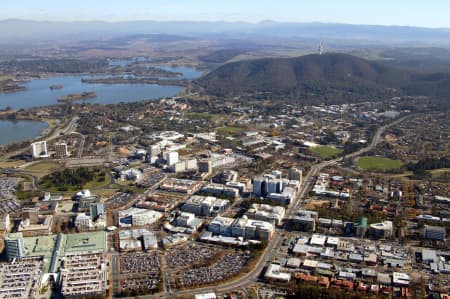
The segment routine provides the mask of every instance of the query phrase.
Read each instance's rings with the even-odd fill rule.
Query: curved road
[[[79,118],[80,117],[76,116],[72,118],[70,122],[67,123],[67,124],[60,128],[55,128],[52,133],[45,138],[44,139],[44,140],[49,141],[61,135],[62,132],[64,134],[70,131],[74,130],[76,122],[77,122]]]

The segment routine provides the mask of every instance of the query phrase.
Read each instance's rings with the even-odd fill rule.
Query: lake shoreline
[[[188,67],[174,67],[158,66],[164,71],[169,71],[173,73],[183,73],[183,78],[139,78],[129,79],[108,77],[108,73],[95,73],[63,74],[59,73],[55,74],[51,73],[39,76],[31,76],[29,81],[23,79],[26,90],[19,91],[7,94],[0,94],[0,110],[4,109],[8,107],[13,110],[52,106],[60,103],[57,98],[70,94],[81,94],[84,92],[94,92],[97,96],[96,98],[84,100],[83,103],[102,104],[114,104],[122,102],[136,102],[144,100],[156,100],[162,98],[175,96],[189,86],[190,81],[201,76],[204,72]],[[50,86],[64,86],[60,89],[51,89]]]
[[[9,146],[16,143],[20,143],[28,141],[32,141],[43,138],[51,132],[52,128],[51,124],[45,120],[23,119],[18,120],[14,120],[0,119],[0,146],[2,147]],[[11,134],[6,134],[9,132]]]

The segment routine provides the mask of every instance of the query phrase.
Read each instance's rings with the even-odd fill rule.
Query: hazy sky
[[[445,0],[3,0],[1,4],[0,19],[19,18],[23,19],[68,21],[89,20],[121,21],[128,20],[202,20],[213,21],[217,20],[257,22],[263,20],[307,22],[331,22],[361,24],[399,25],[431,27],[445,27],[450,28],[450,0]]]

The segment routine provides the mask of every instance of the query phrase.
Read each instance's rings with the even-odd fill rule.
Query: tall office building
[[[253,194],[256,196],[266,196],[268,192],[267,189],[267,179],[263,177],[258,177],[253,180]]]
[[[288,176],[289,180],[296,180],[301,182],[302,180],[302,170],[300,170],[296,168],[290,168],[289,171]]]
[[[204,173],[208,173],[208,174],[212,172],[212,161],[210,159],[206,159],[198,162],[198,168],[199,172]]]
[[[100,215],[105,213],[105,210],[104,203],[99,202],[95,202],[90,204],[90,216],[92,220],[95,220]]]
[[[12,233],[5,237],[5,247],[8,260],[9,259],[20,258],[24,256],[23,249],[23,237],[22,233],[18,232],[20,233]]]
[[[60,159],[68,157],[69,155],[67,148],[67,144],[63,142],[59,143],[57,143],[54,145],[55,151],[55,156]]]
[[[256,196],[262,196],[264,197],[272,193],[282,193],[283,191],[283,182],[281,178],[281,173],[277,172],[275,174],[275,171],[273,175],[263,175],[265,176],[255,178],[253,182],[253,194]]]
[[[179,156],[178,152],[174,151],[172,152],[165,152],[164,157],[167,162],[168,165],[170,166],[176,164],[179,160]]]
[[[39,141],[31,144],[31,154],[33,158],[37,158],[46,157],[48,156],[47,147],[46,141]]]
[[[158,158],[158,157],[161,152],[161,146],[158,144],[154,144],[156,145],[151,145],[148,152],[152,158],[154,158],[152,157]]]

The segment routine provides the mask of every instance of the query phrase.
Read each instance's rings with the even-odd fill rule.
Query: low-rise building
[[[249,219],[245,216],[236,219],[217,216],[208,226],[208,230],[216,234],[227,236],[238,237],[242,237],[245,239],[265,241],[269,241],[272,237],[274,233],[274,227],[271,223],[263,221],[257,220],[253,220]]]
[[[317,246],[324,247],[326,242],[327,238],[325,235],[313,234],[311,238],[309,243],[313,246]]]
[[[409,286],[410,278],[408,274],[399,272],[394,272],[393,275],[392,281],[395,286]]]
[[[188,240],[188,236],[184,234],[179,233],[171,235],[170,235],[162,239],[162,246],[165,248],[167,248],[178,245],[184,243]]]
[[[252,204],[252,205],[245,214],[248,218],[270,222],[275,225],[280,225],[285,214],[285,208],[280,206],[272,206],[264,204]]]
[[[141,226],[150,225],[162,218],[163,214],[159,212],[145,209],[135,208],[134,207],[119,212],[119,226],[124,227],[137,226]]]
[[[219,216],[216,216],[209,224],[207,229],[215,234],[227,236],[231,236],[231,226],[235,219],[231,218]]]
[[[286,263],[286,267],[290,268],[294,268],[295,269],[300,267],[301,261],[299,258],[289,258]]]
[[[266,271],[263,277],[267,280],[277,282],[287,283],[290,281],[291,277],[291,273],[281,271],[281,266],[273,263],[268,266]]]
[[[158,248],[158,242],[155,234],[147,229],[133,229],[129,230],[123,230],[119,232],[119,249],[122,251],[129,251],[150,250]]]
[[[197,294],[195,295],[195,299],[215,299],[217,298],[215,293],[205,293],[203,294]]]
[[[450,198],[436,195],[434,198],[434,202],[438,204],[444,205],[450,207]]]
[[[160,189],[171,192],[175,192],[191,194],[195,193],[200,187],[203,183],[199,181],[186,180],[180,179],[170,178],[166,180],[160,185]]]
[[[0,216],[0,231],[2,231],[9,232],[11,228],[11,225],[9,213],[1,213]]]
[[[370,224],[369,229],[369,234],[373,237],[390,238],[393,234],[393,225],[392,221],[385,221],[381,223],[378,223]]]
[[[445,227],[441,227],[435,226],[425,225],[423,231],[423,238],[425,239],[434,240],[438,240],[442,241],[446,239],[446,231]]]
[[[191,213],[183,212],[178,216],[175,221],[176,226],[178,226],[188,228],[195,230],[196,230],[203,224],[203,220],[195,217],[195,214]]]
[[[298,210],[295,214],[292,219],[293,224],[297,229],[305,231],[315,231],[316,227],[316,222],[318,218],[318,213],[314,211],[306,210]]]
[[[51,229],[53,221],[53,216],[51,215],[47,215],[45,216],[40,216],[38,217],[38,221],[33,221],[29,218],[26,219],[21,221],[18,227],[18,231],[23,233],[23,235],[27,237],[30,236],[44,235],[48,235],[51,233]]]
[[[192,213],[198,216],[215,216],[223,212],[230,207],[230,200],[220,199],[210,196],[204,196],[194,195],[189,198],[181,207],[181,211]]]
[[[121,180],[125,180],[138,182],[139,181],[142,179],[143,175],[141,171],[138,169],[133,168],[125,170],[124,170],[120,172],[120,176]]]
[[[201,188],[201,192],[208,194],[210,194],[216,196],[221,196],[231,198],[237,198],[239,195],[239,190],[235,188],[225,186],[220,184],[210,183]]]
[[[106,226],[106,215],[107,214],[103,213],[94,218],[93,219],[91,215],[87,215],[84,213],[79,213],[76,217],[74,222],[75,226],[79,231],[83,231],[100,229],[104,229]]]

